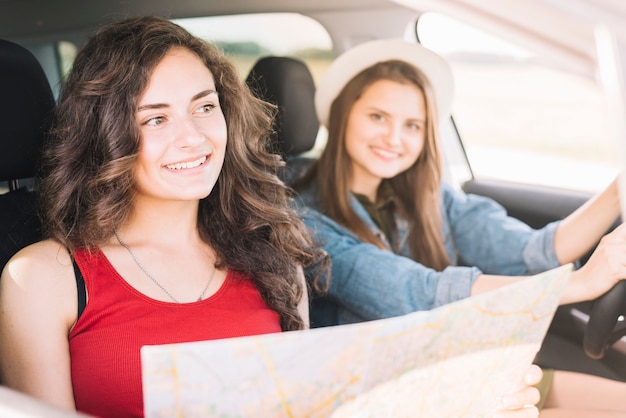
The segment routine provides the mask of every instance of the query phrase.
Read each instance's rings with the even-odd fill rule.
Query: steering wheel
[[[621,281],[606,293],[594,301],[590,317],[585,329],[583,340],[583,345],[585,353],[590,357],[594,359],[601,359],[604,355],[607,349],[626,334],[626,321],[622,321],[616,326],[618,322],[618,317],[622,314],[626,314],[626,281]]]

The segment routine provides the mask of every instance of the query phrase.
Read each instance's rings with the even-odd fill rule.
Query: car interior
[[[4,192],[0,197],[0,261],[2,266],[21,248],[40,239],[42,234],[37,214],[37,161],[64,72],[60,58],[59,41],[70,41],[78,47],[96,27],[110,20],[131,15],[158,14],[175,19],[285,13],[304,15],[317,21],[329,32],[332,56],[367,39],[405,36],[408,27],[415,32],[417,18],[428,12],[445,13],[506,35],[549,56],[549,67],[563,66],[588,78],[597,68],[593,38],[595,21],[607,16],[608,25],[626,16],[626,8],[616,1],[601,2],[588,19],[571,5],[585,2],[526,0],[508,6],[499,2],[463,1],[420,1],[356,0],[330,1],[289,0],[206,2],[192,0],[115,2],[106,0],[51,2],[43,0],[0,0],[0,120],[3,128],[0,157],[0,180]],[[242,73],[242,77],[257,96],[277,105],[278,113],[274,128],[276,150],[285,160],[283,179],[289,186],[302,174],[324,141],[313,105],[316,75],[310,62],[287,54],[261,51]],[[608,302],[593,301],[562,306],[558,310],[535,362],[543,366],[588,373],[626,382],[626,286],[621,286]],[[592,196],[592,191],[480,175],[470,161],[471,154],[454,110],[446,136],[448,168],[447,176],[466,192],[491,197],[504,206],[509,214],[537,228],[563,218]],[[464,174],[458,178],[454,166],[459,160]],[[544,22],[531,20],[538,13],[544,13]],[[550,28],[563,20],[561,29]],[[587,177],[594,174],[579,168]],[[536,169],[534,165],[526,168],[528,173]],[[0,392],[0,405],[3,401],[4,392]]]
[[[44,140],[45,131],[54,106],[54,98],[48,81],[41,66],[33,54],[23,47],[8,41],[0,40],[0,89],[3,93],[0,108],[1,122],[4,127],[4,133],[2,138],[3,150],[0,159],[0,181],[6,181],[10,190],[0,196],[0,211],[3,221],[0,226],[0,262],[3,267],[10,257],[19,249],[41,238],[41,227],[37,216],[36,193],[32,186],[32,182],[22,180],[35,178],[39,152]]]
[[[312,158],[304,155],[314,148],[320,125],[316,116],[314,104],[315,84],[312,75],[304,62],[290,57],[267,56],[259,59],[253,66],[246,78],[246,82],[256,96],[277,106],[278,110],[273,129],[274,133],[275,152],[283,156],[285,163],[281,176],[283,181],[288,185],[292,185],[305,171]]]

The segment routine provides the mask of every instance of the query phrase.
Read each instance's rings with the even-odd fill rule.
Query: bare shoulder
[[[72,400],[68,334],[77,320],[77,290],[71,261],[68,251],[61,245],[52,241],[43,241],[24,248],[12,257],[4,268],[0,280],[0,338],[2,342],[2,349],[0,353],[0,364],[3,379],[7,386],[20,390],[42,399],[73,406]]]
[[[70,291],[73,279],[73,269],[71,260],[68,250],[56,241],[46,240],[27,246],[12,257],[3,269],[0,281],[0,288],[6,292],[12,285],[16,285],[23,290],[38,289],[37,293],[53,290],[57,293],[61,291]]]

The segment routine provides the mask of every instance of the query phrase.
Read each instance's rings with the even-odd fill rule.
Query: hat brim
[[[417,43],[413,43],[398,39],[388,39],[365,42],[350,49],[335,59],[321,79],[316,90],[315,99],[315,106],[319,121],[322,125],[327,126],[331,104],[350,80],[362,71],[377,63],[392,60],[399,60],[404,61],[416,67],[427,77],[433,88],[440,120],[444,120],[450,115],[454,86],[454,81],[450,67],[442,57]]]

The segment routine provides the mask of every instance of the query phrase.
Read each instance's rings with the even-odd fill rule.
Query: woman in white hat
[[[523,279],[523,277],[579,260],[602,238],[598,247],[586,264],[573,272],[561,302],[570,303],[597,298],[626,276],[626,227],[621,226],[603,238],[620,213],[617,181],[565,220],[536,229],[508,216],[503,208],[492,200],[463,193],[442,181],[439,123],[449,116],[453,87],[452,73],[443,58],[416,44],[398,40],[382,40],[364,43],[339,56],[318,84],[316,108],[320,122],[328,128],[328,141],[323,153],[300,183],[296,185],[301,197],[300,213],[330,255],[332,267],[331,279],[321,284],[326,293],[314,298],[311,314],[311,326],[341,324],[384,318],[432,308]],[[626,384],[581,374],[558,372],[546,374],[547,380],[555,379],[546,406],[568,406],[579,409],[603,407],[626,413],[621,397],[626,393]],[[604,395],[603,400],[589,395],[590,386]],[[603,415],[594,411],[593,416],[613,416],[609,410]],[[585,396],[576,395],[575,388],[585,391]]]

